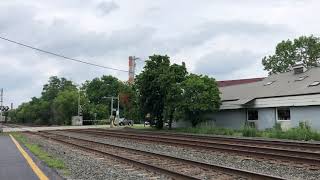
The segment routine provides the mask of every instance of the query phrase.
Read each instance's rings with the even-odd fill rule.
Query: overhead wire
[[[13,40],[0,36],[0,39],[4,40],[8,42],[16,44],[24,47],[38,51],[44,53],[48,54],[62,58],[66,60],[72,61],[89,65],[94,66],[101,68],[117,71],[124,72],[129,72],[129,71],[121,69],[105,66],[89,62],[73,58],[68,57],[64,55],[59,54],[45,50],[34,47],[30,45],[29,45],[19,42]]]

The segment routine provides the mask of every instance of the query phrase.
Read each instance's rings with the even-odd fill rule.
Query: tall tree
[[[205,119],[203,119],[203,114],[213,112],[219,109],[221,102],[220,97],[220,93],[215,79],[205,76],[200,75],[190,74],[187,78],[182,84],[183,94],[183,102],[180,106],[180,110],[184,115],[184,119],[191,121],[193,127]]]
[[[182,65],[174,64],[169,67],[169,71],[164,76],[163,82],[164,80],[164,84],[166,87],[165,104],[164,108],[165,114],[165,120],[168,120],[169,129],[171,129],[174,116],[175,112],[176,112],[177,108],[182,101],[183,99],[182,94],[183,92],[181,87],[181,83],[185,80],[188,73],[184,62]]]
[[[283,41],[277,44],[275,51],[275,54],[266,56],[261,60],[265,70],[269,71],[269,74],[277,73],[281,73],[290,71],[291,66],[297,63],[301,63],[308,67],[312,67],[319,66],[320,60],[320,39],[312,35],[308,37],[302,36],[292,41],[290,40]]]
[[[106,102],[106,100],[102,97],[117,96],[120,90],[123,85],[123,83],[116,78],[112,76],[103,76],[100,78],[96,78],[91,81],[87,81],[84,86],[87,96],[91,103],[98,104],[105,104]]]
[[[135,83],[137,87],[139,96],[139,104],[140,102],[142,112],[145,116],[149,114],[151,120],[156,121],[156,128],[163,128],[163,115],[165,103],[165,97],[167,92],[166,85],[166,78],[169,71],[170,65],[170,60],[168,56],[154,55],[149,57],[149,60],[146,61],[146,64],[142,73],[137,76]]]
[[[58,78],[57,76],[53,76],[49,78],[49,82],[43,86],[42,97],[44,100],[49,101],[53,101],[57,96],[59,92],[66,90],[75,90],[77,89],[75,85],[71,82],[73,81],[68,80],[65,78]]]

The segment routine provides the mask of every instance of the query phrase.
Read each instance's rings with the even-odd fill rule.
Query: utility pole
[[[78,94],[78,116],[79,118],[81,114],[81,110],[80,99],[80,89],[79,87]]]
[[[114,100],[113,102],[114,98],[115,97],[111,97],[111,116],[113,116],[113,104]]]
[[[0,121],[4,120],[2,119],[3,117],[2,106],[3,108],[3,88],[1,88],[0,95],[0,108],[1,106],[0,115]]]
[[[117,97],[118,101],[117,114],[118,118],[120,118],[120,113],[119,109],[120,105],[120,98],[118,94],[118,99]]]
[[[1,88],[0,95],[1,96],[0,101],[0,106],[3,106],[3,88]]]

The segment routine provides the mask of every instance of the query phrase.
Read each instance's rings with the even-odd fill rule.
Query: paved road
[[[0,180],[38,180],[38,178],[34,173],[31,168],[26,161],[19,151],[16,146],[12,141],[9,136],[1,136],[0,134]]]

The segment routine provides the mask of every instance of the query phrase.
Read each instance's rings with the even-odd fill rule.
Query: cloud
[[[144,59],[153,54],[166,54],[170,56],[173,62],[179,63],[185,61],[190,71],[209,75],[221,79],[228,79],[261,76],[266,74],[261,66],[261,57],[272,53],[277,42],[286,39],[309,33],[318,35],[319,24],[315,23],[317,17],[314,8],[319,6],[319,1],[308,1],[308,3],[291,3],[291,1],[274,1],[262,4],[254,1],[218,1],[204,0],[200,2],[192,1],[154,1],[144,0],[134,1],[124,0],[120,1],[104,0],[81,1],[77,0],[36,1],[36,0],[0,1],[0,35],[40,48],[70,57],[120,69],[128,69],[127,57],[133,55]],[[0,85],[6,89],[6,101],[18,104],[29,99],[33,96],[39,96],[43,85],[51,75],[64,76],[77,82],[78,84],[104,74],[111,74],[124,81],[128,78],[126,73],[97,68],[67,61],[63,59],[31,50],[0,40]],[[143,63],[138,62],[138,72],[142,69]]]
[[[97,5],[97,9],[100,15],[107,15],[113,11],[121,7],[113,1],[108,2],[104,1],[102,2],[101,2]]]
[[[259,58],[259,55],[253,53],[248,51],[232,52],[225,51],[225,52],[221,51],[219,52],[213,52],[202,57],[197,63],[194,70],[196,73],[205,74],[214,77],[218,79],[223,79],[242,78],[238,76],[237,77],[237,73],[249,68],[254,67],[256,67],[256,63]]]

